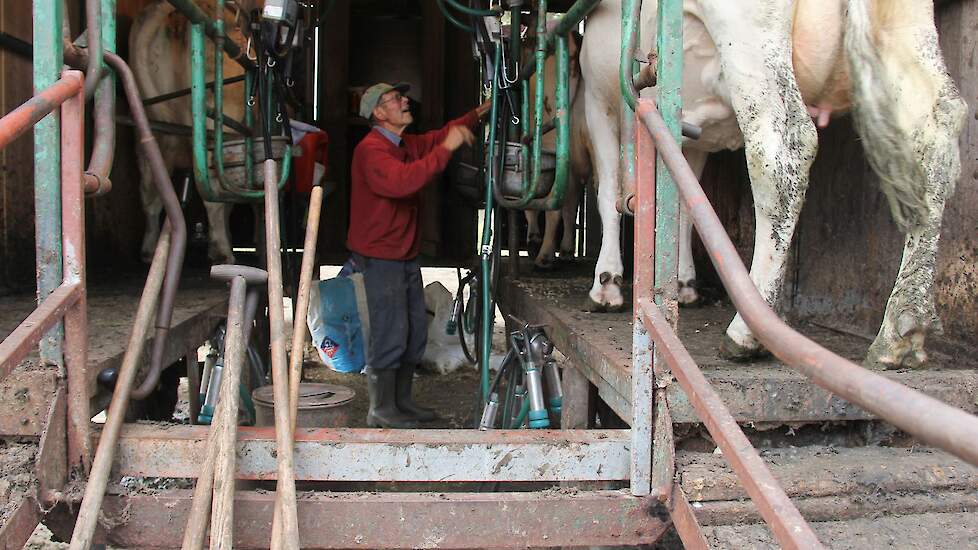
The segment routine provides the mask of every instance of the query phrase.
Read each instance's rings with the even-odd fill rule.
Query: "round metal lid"
[[[298,405],[300,409],[328,407],[341,405],[353,400],[356,393],[349,387],[334,384],[314,383],[302,382],[299,388],[299,400]],[[255,389],[252,395],[254,401],[266,406],[273,406],[274,402],[273,385],[267,385]]]

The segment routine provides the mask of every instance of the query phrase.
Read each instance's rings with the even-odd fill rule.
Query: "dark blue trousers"
[[[406,363],[419,364],[425,352],[427,337],[427,318],[420,267],[416,260],[401,261],[370,258],[354,253],[343,269],[363,274],[368,306],[370,326],[370,340],[367,347],[367,367],[375,369],[396,369]]]

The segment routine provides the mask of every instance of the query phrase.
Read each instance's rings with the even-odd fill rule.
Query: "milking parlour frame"
[[[677,226],[680,198],[684,201],[734,303],[760,341],[774,354],[822,386],[932,445],[978,465],[978,418],[844,360],[786,327],[762,300],[679,150],[682,59],[682,0],[659,0],[655,99],[638,99],[632,63],[640,0],[622,2],[623,37],[621,73],[628,168],[623,186],[634,191],[623,207],[635,217],[635,247],[632,409],[629,430],[424,430],[298,429],[294,432],[297,481],[446,483],[457,482],[546,482],[629,481],[630,490],[514,492],[307,492],[297,502],[302,548],[482,548],[491,540],[496,547],[626,545],[653,542],[673,523],[687,547],[707,547],[691,506],[675,481],[675,448],[665,390],[673,378],[680,384],[780,543],[789,548],[819,548],[819,543],[673,332],[677,316]],[[84,95],[96,92],[96,126],[112,119],[114,79],[132,80],[127,67],[114,54],[115,0],[88,0],[88,49],[64,43],[62,0],[34,0],[34,98],[0,120],[0,148],[34,124],[38,307],[0,346],[0,377],[6,377],[39,342],[42,362],[57,367],[57,390],[40,409],[46,423],[29,436],[39,440],[37,492],[0,531],[6,544],[22,544],[40,520],[76,527],[72,548],[86,549],[93,539],[127,547],[178,547],[191,503],[191,491],[174,489],[147,494],[106,486],[109,475],[195,479],[202,459],[208,427],[120,424],[97,435],[90,428],[85,366],[86,332],[83,195],[108,191],[113,137],[97,140],[88,172],[82,172]],[[235,544],[243,548],[268,547],[275,495],[243,489],[236,494]],[[238,480],[276,480],[275,429],[240,428],[237,440]],[[171,263],[183,259],[178,243],[184,220],[167,209],[171,230],[165,233],[146,287],[160,290],[168,249]],[[186,12],[194,23],[195,45],[206,30],[226,52],[237,46],[223,39],[222,26]],[[561,39],[548,34],[539,40],[534,62],[539,66],[552,42],[563,59]],[[144,334],[151,322],[152,308],[141,305],[133,335]],[[125,396],[132,387],[117,387],[109,412],[125,411]],[[598,2],[579,0],[570,12],[582,16]],[[486,222],[482,253],[486,270],[491,224]],[[492,182],[487,187],[487,222],[492,214]],[[161,192],[173,194],[172,184],[160,175]],[[517,22],[523,1],[509,1]],[[91,448],[100,438],[106,449],[92,456]],[[66,62],[87,72],[61,71]],[[535,134],[538,144],[542,121],[537,114]],[[203,127],[203,115],[197,111],[194,128]],[[61,105],[61,117],[45,116]],[[190,2],[169,0],[189,10]],[[546,0],[536,4],[545,15]],[[152,135],[141,135],[150,148]]]

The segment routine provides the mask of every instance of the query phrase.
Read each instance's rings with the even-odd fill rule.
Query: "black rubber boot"
[[[367,426],[373,428],[414,428],[418,427],[417,421],[399,410],[396,405],[395,390],[397,371],[393,369],[386,369],[378,370],[367,368],[367,383],[369,398],[369,408],[367,416]]]
[[[396,405],[399,410],[409,416],[422,422],[430,422],[437,418],[435,411],[419,406],[412,400],[411,395],[413,383],[413,378],[417,365],[405,363],[397,370],[396,379]]]

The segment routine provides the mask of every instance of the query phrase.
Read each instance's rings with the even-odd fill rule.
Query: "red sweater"
[[[403,134],[400,148],[374,128],[355,148],[351,168],[351,204],[347,247],[352,251],[367,257],[391,260],[409,260],[418,256],[420,245],[418,230],[419,191],[445,169],[452,155],[448,149],[440,146],[451,126],[460,124],[473,128],[479,120],[475,110],[446,124],[443,128],[418,135]]]

